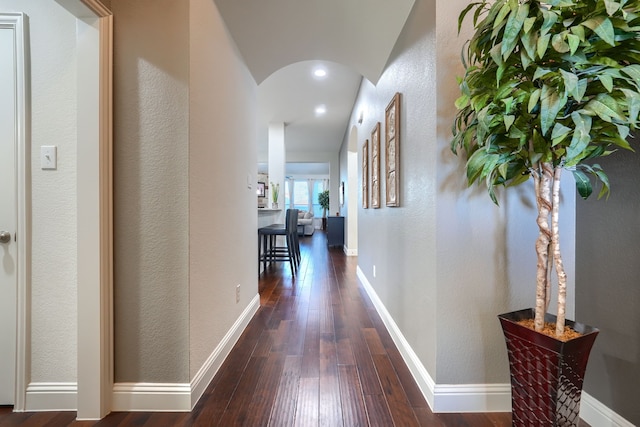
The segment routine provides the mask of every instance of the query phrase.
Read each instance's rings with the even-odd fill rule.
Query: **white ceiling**
[[[219,10],[251,73],[258,84],[259,122],[259,156],[265,158],[268,147],[268,123],[285,123],[285,145],[287,151],[337,151],[341,145],[362,77],[366,78],[375,84],[381,75],[415,0],[215,0]],[[322,79],[314,78],[312,71],[316,65],[326,68],[327,76]],[[318,117],[314,110],[320,104],[326,105],[326,114]]]

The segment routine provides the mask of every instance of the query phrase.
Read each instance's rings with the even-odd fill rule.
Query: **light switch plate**
[[[53,170],[57,169],[57,146],[41,146],[41,169],[46,170]]]

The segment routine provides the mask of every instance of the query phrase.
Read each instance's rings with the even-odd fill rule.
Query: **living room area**
[[[259,213],[276,212],[276,216],[288,209],[298,209],[297,233],[301,237],[308,237],[313,235],[315,231],[326,228],[323,224],[325,219],[328,214],[330,187],[329,163],[317,163],[308,162],[304,163],[286,163],[285,168],[285,176],[283,188],[273,182],[269,177],[267,164],[258,163],[258,173],[257,177],[258,183],[257,200]]]

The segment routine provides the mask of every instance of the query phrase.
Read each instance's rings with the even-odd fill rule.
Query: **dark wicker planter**
[[[599,330],[595,328],[567,320],[565,324],[584,335],[577,338],[564,342],[519,325],[516,321],[534,318],[534,309],[527,309],[499,315],[506,341],[510,365],[512,400],[512,425],[517,427],[524,426],[577,426],[579,421],[580,398],[589,354]],[[556,317],[548,314],[544,321],[555,323]]]

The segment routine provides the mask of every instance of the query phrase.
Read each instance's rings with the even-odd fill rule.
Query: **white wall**
[[[189,2],[168,0],[113,0],[112,5],[114,16],[114,89],[114,295],[115,317],[115,382],[189,382],[189,309],[188,305],[189,251]]]
[[[189,291],[190,323],[190,379],[194,376],[258,292],[256,168],[257,161],[256,102],[257,87],[229,36],[213,1],[207,0],[191,0],[190,21],[190,150],[189,157],[190,285]],[[236,303],[236,287],[241,284],[240,301]],[[252,188],[247,186],[248,175]]]
[[[77,263],[76,252],[77,228],[76,205],[76,122],[77,104],[76,71],[77,63],[75,18],[58,4],[49,0],[0,0],[0,9],[4,12],[25,12],[28,18],[29,39],[27,57],[30,62],[30,81],[32,114],[31,118],[32,258],[31,309],[31,359],[30,382],[71,383],[76,382],[77,318]],[[41,170],[39,156],[41,145],[57,145],[58,170]]]

